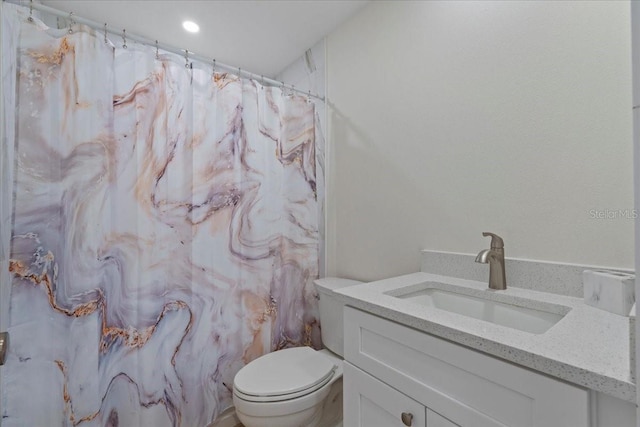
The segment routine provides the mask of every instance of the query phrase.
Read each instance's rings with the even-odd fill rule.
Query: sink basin
[[[401,289],[388,293],[389,295],[428,307],[432,307],[499,325],[535,334],[542,334],[562,319],[568,312],[570,308],[548,304],[552,310],[548,311],[498,301],[480,297],[490,292],[471,289],[460,289],[482,295],[476,296],[430,287],[422,287],[422,289],[401,291]],[[519,300],[525,306],[527,300],[511,297],[515,300]]]

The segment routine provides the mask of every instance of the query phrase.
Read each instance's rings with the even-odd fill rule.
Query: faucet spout
[[[478,253],[478,254],[475,259],[475,262],[480,263],[485,263],[485,264],[489,262],[488,260],[489,254],[491,250],[489,249],[485,249]]]
[[[491,248],[480,251],[476,257],[475,262],[482,263],[488,263],[490,268],[489,281],[489,288],[496,290],[506,290],[506,284],[505,263],[503,241],[500,237],[492,233],[485,232],[483,235],[492,237]]]

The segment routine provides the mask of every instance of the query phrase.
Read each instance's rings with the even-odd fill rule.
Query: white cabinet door
[[[350,364],[345,361],[343,378],[344,398],[344,426],[349,427],[426,427],[426,408],[422,405]],[[449,425],[441,424],[447,427],[456,426],[453,424]]]
[[[429,409],[428,408],[426,413],[427,421],[427,427],[462,427],[458,425],[436,413]]]

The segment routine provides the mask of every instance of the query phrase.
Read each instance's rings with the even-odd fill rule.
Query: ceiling
[[[86,18],[118,28],[125,28],[128,32],[206,56],[226,64],[270,77],[274,77],[303,54],[308,49],[365,5],[367,1],[355,0],[171,0],[41,0],[45,5]],[[196,34],[187,33],[182,27],[183,20],[191,20],[199,24],[200,32]]]

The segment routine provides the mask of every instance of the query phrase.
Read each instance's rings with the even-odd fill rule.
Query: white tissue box
[[[635,301],[635,275],[626,273],[622,273],[611,271],[600,271],[584,270],[583,275],[584,298],[585,303],[600,309],[624,316],[628,316],[631,309]]]

